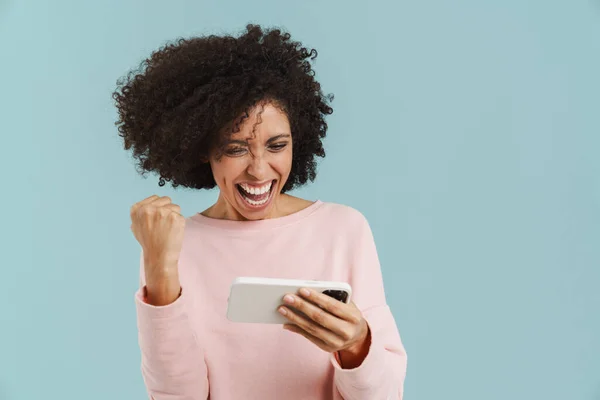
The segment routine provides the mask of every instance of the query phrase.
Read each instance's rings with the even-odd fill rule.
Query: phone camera
[[[346,291],[342,290],[326,290],[322,293],[324,294],[335,299],[344,303],[346,302],[348,298],[348,294]]]

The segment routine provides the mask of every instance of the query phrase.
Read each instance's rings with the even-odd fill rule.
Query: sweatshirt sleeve
[[[386,302],[381,270],[375,244],[371,230],[365,218],[360,214],[356,225],[352,227],[353,231],[358,233],[355,254],[354,263],[351,267],[351,275],[350,279],[353,290],[353,301],[361,310],[368,324],[371,334],[371,342],[368,354],[360,366],[353,369],[342,369],[335,356],[331,355],[331,361],[334,367],[334,380],[335,386],[344,400],[402,400],[407,366],[407,355],[402,342],[392,313]]]
[[[143,256],[140,256],[140,287],[135,295],[139,344],[141,352],[141,371],[150,400],[207,400],[209,392],[207,369],[203,353],[188,319],[189,305],[189,294],[183,284],[180,297],[174,302],[165,306],[154,306],[145,302],[145,290]]]

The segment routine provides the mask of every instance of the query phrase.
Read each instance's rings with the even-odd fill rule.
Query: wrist
[[[151,286],[147,285],[144,288],[144,301],[148,304],[155,306],[165,306],[170,304],[176,301],[180,297],[182,290],[181,286],[177,283],[176,285],[174,284],[168,286],[164,285]]]
[[[341,367],[345,369],[351,369],[356,368],[362,364],[367,355],[368,355],[371,343],[371,333],[367,324],[366,327],[365,332],[362,336],[356,343],[349,347],[338,352],[339,359]]]
[[[181,288],[178,271],[176,267],[160,267],[158,268],[149,268],[146,272],[145,286],[146,288],[146,297],[147,303],[156,306],[163,306],[173,303],[179,296],[181,292]]]
[[[178,280],[178,260],[173,258],[170,259],[166,258],[158,258],[150,256],[144,258],[144,272],[146,284],[150,286],[159,286],[159,285],[169,281]]]
[[[162,255],[153,253],[149,251],[148,252],[144,251],[144,264],[146,267],[146,269],[159,269],[166,270],[170,269],[177,268],[179,260],[179,255],[160,254]]]

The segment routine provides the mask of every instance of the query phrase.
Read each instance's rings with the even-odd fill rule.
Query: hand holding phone
[[[299,280],[246,277],[239,277],[233,281],[230,290],[230,295],[228,300],[227,317],[231,322],[273,324],[284,324],[289,321],[277,311],[278,307],[283,304],[283,297],[289,293],[296,293],[304,287],[319,291],[339,301],[348,304],[351,298],[352,290],[349,284],[343,282],[329,281]]]

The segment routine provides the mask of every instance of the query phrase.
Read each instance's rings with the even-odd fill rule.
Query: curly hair
[[[219,149],[223,140],[239,130],[239,126],[249,115],[251,109],[261,103],[270,102],[285,112],[290,123],[293,145],[293,157],[290,175],[282,190],[287,191],[316,178],[316,157],[325,157],[322,140],[326,136],[327,126],[325,117],[333,112],[330,106],[333,96],[323,94],[311,65],[317,54],[316,50],[306,48],[299,42],[290,40],[292,35],[277,28],[265,29],[250,23],[239,37],[211,35],[186,39],[181,38],[158,49],[142,62],[139,67],[117,81],[117,89],[112,96],[116,103],[119,118],[116,124],[126,150],[133,148],[133,155],[138,161],[139,173],[154,171],[160,175],[159,186],[164,186],[168,180],[174,188],[180,186],[197,189],[211,189],[216,185],[210,166],[206,161],[213,150]]]

